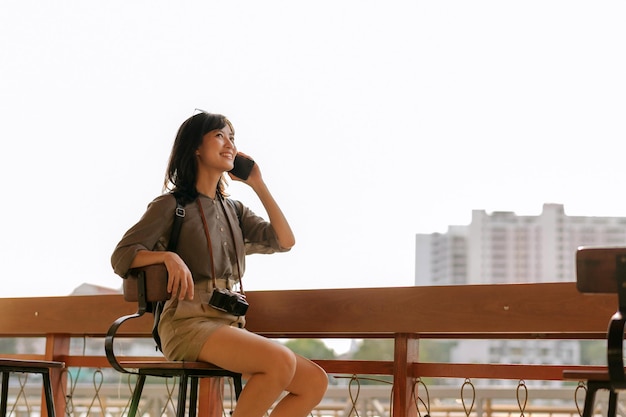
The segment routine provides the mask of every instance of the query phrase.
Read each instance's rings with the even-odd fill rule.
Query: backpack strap
[[[177,205],[174,214],[174,218],[171,235],[168,243],[167,250],[174,252],[177,246],[181,228],[182,227],[182,223],[186,213],[184,208],[179,197],[175,195]]]
[[[172,229],[169,241],[168,240],[167,251],[175,252],[178,242],[183,221],[186,213],[180,197],[175,194],[174,195],[177,204],[174,213],[174,217]],[[157,350],[161,350],[161,341],[158,332],[158,327],[160,320],[160,316],[163,310],[165,302],[163,301],[159,301],[151,304],[150,309],[154,315],[154,321],[152,331],[153,338],[155,341]]]

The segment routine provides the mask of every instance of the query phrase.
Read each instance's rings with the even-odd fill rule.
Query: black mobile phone
[[[236,154],[234,161],[234,165],[233,169],[229,171],[233,175],[244,180],[248,178],[253,167],[255,163],[252,159]]]

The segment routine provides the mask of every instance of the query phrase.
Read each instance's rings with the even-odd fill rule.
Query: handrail
[[[583,295],[578,292],[574,282],[562,283],[374,288],[263,291],[247,291],[247,298],[251,306],[247,318],[247,328],[254,332],[274,337],[342,338],[384,338],[399,333],[417,333],[423,338],[520,338],[597,339],[605,337],[608,320],[613,315],[617,301],[616,294]],[[14,298],[0,298],[0,334],[6,337],[19,336],[43,336],[47,334],[62,334],[101,337],[105,336],[111,324],[118,318],[136,312],[136,303],[124,302],[122,295],[94,295],[88,296]],[[149,336],[152,324],[151,317],[134,320],[117,334],[128,336]]]
[[[415,377],[442,375],[496,377],[505,373],[504,365],[474,364],[464,366],[420,363],[417,354],[417,342],[424,338],[463,339],[605,339],[607,322],[614,312],[617,301],[615,294],[582,295],[578,292],[575,283],[563,283],[376,288],[264,291],[247,291],[247,298],[250,304],[247,328],[254,332],[275,338],[391,338],[395,340],[394,361],[317,361],[331,372],[392,374],[394,379],[393,417],[413,417],[416,412],[409,407]],[[102,357],[69,355],[69,340],[73,337],[104,337],[111,324],[118,318],[136,312],[136,303],[125,302],[122,295],[85,296],[0,299],[0,337],[46,337],[47,343],[42,359],[63,361],[69,366],[110,366],[103,353]],[[136,319],[119,329],[118,337],[151,337],[152,319],[147,316]],[[559,379],[556,375],[562,368],[539,367],[514,368],[521,375]],[[62,393],[63,375],[59,374],[53,385],[58,416],[64,414]]]

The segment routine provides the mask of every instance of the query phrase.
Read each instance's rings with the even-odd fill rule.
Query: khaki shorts
[[[168,360],[185,361],[197,361],[200,351],[212,333],[222,326],[228,326],[245,327],[245,317],[236,317],[211,308],[205,300],[206,296],[201,290],[192,301],[179,302],[175,300],[170,300],[171,305],[166,305],[160,319],[159,328],[159,335],[161,339],[163,353]]]

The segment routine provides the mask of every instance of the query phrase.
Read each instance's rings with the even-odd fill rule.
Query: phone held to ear
[[[253,160],[243,156],[237,153],[234,160],[234,165],[233,169],[229,171],[233,175],[245,181],[249,176],[252,169],[255,163]]]

